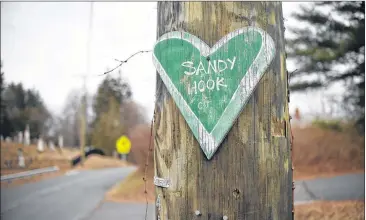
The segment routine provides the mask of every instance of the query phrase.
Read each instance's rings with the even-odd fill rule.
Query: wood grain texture
[[[156,187],[156,196],[161,195],[161,209],[156,211],[156,219],[172,220],[203,219],[221,219],[225,215],[230,219],[246,219],[255,220],[272,219],[276,220],[291,219],[292,203],[292,183],[291,156],[288,127],[289,119],[287,97],[287,78],[285,61],[284,32],[281,3],[271,2],[158,2],[158,37],[168,32],[179,30],[191,33],[204,41],[210,46],[214,45],[222,37],[239,28],[251,25],[265,30],[274,39],[276,46],[276,55],[261,81],[258,87],[214,156],[208,162],[180,112],[159,76],[157,76],[154,134],[154,142],[155,176],[171,179],[171,186],[167,188]],[[196,210],[200,210],[201,216],[194,215]]]

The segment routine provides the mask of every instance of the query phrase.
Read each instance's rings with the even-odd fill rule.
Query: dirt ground
[[[299,205],[295,206],[295,219],[298,220],[357,220],[361,220],[365,219],[365,201],[342,201],[332,202],[324,201],[314,202],[314,203]]]

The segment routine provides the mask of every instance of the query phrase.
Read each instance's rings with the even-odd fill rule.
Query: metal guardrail
[[[52,172],[59,171],[59,168],[56,166],[52,166],[54,167],[50,167],[38,169],[27,171],[22,172],[13,174],[5,175],[1,176],[1,181],[12,180],[12,179],[16,179],[33,176],[34,175],[42,174]]]

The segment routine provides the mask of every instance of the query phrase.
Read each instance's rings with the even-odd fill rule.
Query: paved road
[[[365,198],[364,179],[365,174],[351,174],[330,178],[321,178],[313,180],[295,182],[295,205],[310,202],[314,200],[362,200]],[[144,220],[146,204],[121,204],[109,202],[104,202],[99,208],[95,210],[92,216],[89,220],[99,220],[106,219],[110,220],[131,219]],[[153,204],[148,205],[148,220],[153,220],[155,210]],[[121,213],[125,213],[122,216]]]
[[[365,197],[365,174],[349,174],[340,176],[328,178],[320,178],[312,180],[303,181],[299,181],[295,182],[295,203],[301,203],[308,202],[314,200],[363,200]]]
[[[61,176],[35,183],[28,184],[13,188],[9,188],[1,189],[1,220],[8,220],[74,220],[85,219],[100,204],[104,197],[106,191],[115,184],[124,178],[136,168],[116,168],[103,170],[83,171],[75,175]]]
[[[118,168],[95,171],[84,171],[74,175],[59,177],[10,189],[1,189],[1,219],[8,220],[50,220],[99,220],[144,219],[146,204],[121,204],[109,202],[102,202],[105,192],[117,182],[121,180],[134,170],[134,168]],[[333,200],[364,199],[365,195],[364,184],[364,174],[355,174],[336,177],[304,181],[295,182],[295,203],[302,203],[320,199],[325,200]],[[148,220],[152,220],[154,213],[154,204],[148,205]]]

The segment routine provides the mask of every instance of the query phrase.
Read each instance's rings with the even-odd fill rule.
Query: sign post
[[[158,73],[157,79],[154,130],[154,144],[156,199],[156,219],[166,220],[171,219],[254,219],[292,219],[292,181],[291,152],[289,134],[288,89],[288,80],[285,62],[284,31],[281,3],[275,2],[158,2],[158,38],[153,51],[153,60]]]
[[[120,155],[122,160],[127,160],[127,155],[129,154],[131,147],[131,143],[128,137],[124,135],[117,139],[116,144],[116,149],[119,154]]]

